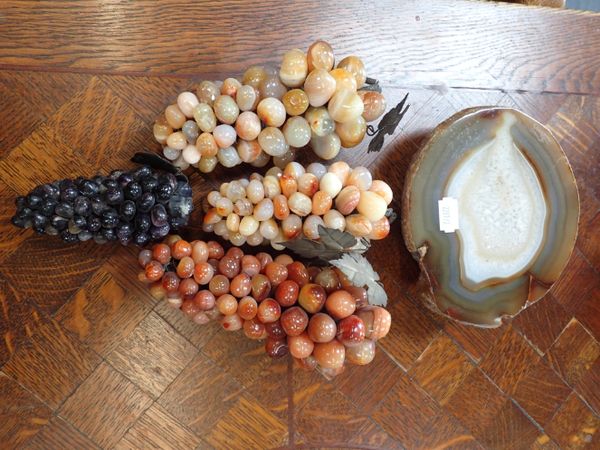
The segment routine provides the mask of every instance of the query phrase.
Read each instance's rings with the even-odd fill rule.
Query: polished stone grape
[[[303,359],[308,357],[312,354],[314,347],[314,343],[308,336],[306,332],[300,333],[302,334],[292,336],[288,336],[287,341],[288,346],[290,354],[295,358]]]
[[[324,306],[326,299],[326,290],[321,286],[314,283],[306,283],[301,289],[299,294],[298,303],[309,313],[314,314],[319,312]]]
[[[307,328],[309,321],[308,315],[302,308],[295,306],[284,311],[281,315],[280,322],[283,329],[288,336],[296,336],[301,334]]]
[[[267,354],[273,358],[280,358],[288,354],[289,350],[286,339],[277,339],[270,336],[266,339],[265,350]]]
[[[337,327],[335,322],[332,317],[324,313],[318,313],[311,317],[309,322],[307,331],[309,336],[314,342],[321,343],[328,342],[335,338],[337,331]]]
[[[258,306],[257,315],[258,320],[262,323],[269,323],[274,322],[281,317],[281,307],[277,301],[271,298],[267,298],[261,302]]]
[[[285,280],[277,286],[275,293],[275,298],[279,303],[283,307],[287,307],[291,306],[295,304],[298,298],[299,290],[299,284],[292,280]]]

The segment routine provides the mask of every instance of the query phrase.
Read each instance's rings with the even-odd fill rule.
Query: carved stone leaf
[[[379,276],[365,257],[356,253],[346,253],[339,259],[330,261],[330,263],[342,271],[354,285],[362,287],[367,286],[367,290],[369,302],[374,305],[385,306],[387,303],[387,295],[379,281]]]

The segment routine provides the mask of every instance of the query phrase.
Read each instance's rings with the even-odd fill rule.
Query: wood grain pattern
[[[2,336],[0,343],[0,364],[4,364],[17,349],[25,342],[29,339],[38,327],[49,321],[48,317],[42,312],[38,308],[35,302],[23,298],[20,294],[4,277],[0,276],[0,304],[2,308],[2,315],[0,321],[0,332]]]
[[[598,433],[600,428],[600,420],[575,393],[572,393],[552,419],[551,423],[547,427],[547,432],[561,447],[572,449],[581,449],[585,448],[590,449],[597,447],[600,440]]]
[[[552,369],[545,361],[538,360],[520,380],[517,384],[513,396],[514,400],[528,413],[535,422],[541,426],[544,427],[560,405],[565,401],[571,390],[559,376]]]
[[[151,404],[152,400],[132,383],[105,363],[102,363],[79,387],[71,397],[67,400],[59,411],[59,415],[67,420],[92,439],[95,443],[104,448],[113,447],[125,433]]]
[[[407,448],[413,448],[418,446],[422,437],[428,433],[430,427],[434,425],[432,421],[439,411],[439,406],[423,391],[404,374],[397,382],[373,414],[373,418],[386,431],[393,437],[397,439]]]
[[[175,450],[183,450],[196,448],[198,445],[202,445],[200,439],[182,425],[171,415],[155,402],[139,419],[128,431],[124,437],[115,445],[115,450],[163,448],[169,448]]]
[[[36,3],[10,0],[0,3],[0,406],[0,448],[121,448],[251,449],[255,448],[392,449],[538,449],[599,448],[600,418],[600,14],[471,1],[344,2],[241,2],[234,0],[198,2],[42,1]],[[148,293],[138,279],[137,249],[112,245],[69,245],[10,226],[14,197],[43,182],[133,166],[129,159],[136,150],[159,151],[152,137],[152,122],[182,89],[192,89],[202,80],[238,76],[251,64],[278,64],[285,50],[306,47],[318,37],[332,42],[337,55],[357,54],[364,59],[369,75],[379,78],[389,106],[394,105],[409,91],[411,107],[395,135],[387,137],[382,153],[366,153],[369,139],[339,156],[352,166],[363,165],[392,185],[397,210],[409,161],[435,125],[464,108],[479,105],[517,107],[548,126],[565,150],[577,179],[581,205],[579,237],[569,264],[551,294],[497,330],[467,327],[436,316],[419,302],[418,267],[404,246],[398,221],[392,225],[390,237],[373,245],[368,256],[386,287],[393,324],[390,334],[379,342],[376,360],[367,367],[349,367],[335,380],[301,370],[287,358],[272,361],[263,354],[262,344],[222,330],[218,324],[199,326]],[[219,169],[209,176],[190,175],[196,204],[220,182],[247,173],[247,166],[231,170]],[[304,151],[298,160],[308,164],[315,156]],[[196,225],[203,215],[198,207],[191,218]]]
[[[49,448],[71,448],[81,450],[97,450],[100,448],[83,434],[67,422],[58,416],[54,416],[50,420],[32,439],[27,441],[23,448],[29,450],[45,450]]]
[[[52,409],[56,409],[80,384],[100,362],[100,357],[86,346],[66,333],[54,320],[38,329],[35,335],[29,342],[19,348],[13,358],[3,367],[3,371],[8,375],[18,380],[20,384],[34,392]]]
[[[559,374],[571,385],[575,385],[587,372],[600,357],[600,345],[580,323],[574,318],[561,334],[548,353],[547,358],[550,363]]]
[[[497,385],[501,389],[508,394],[512,394],[520,380],[524,377],[534,363],[538,361],[539,357],[535,352],[519,334],[510,325],[501,337],[483,358],[480,367]]]
[[[465,379],[474,368],[472,364],[466,356],[462,354],[449,337],[442,335],[432,341],[431,345],[423,352],[409,373],[417,382],[424,389],[440,404],[444,405]]]
[[[153,397],[158,397],[192,359],[198,351],[155,313],[150,313],[138,326],[106,359],[116,369]]]
[[[43,426],[47,424],[53,412],[33,395],[24,389],[14,380],[0,371],[0,440],[7,448],[15,448],[29,439],[37,433]]]
[[[229,377],[213,362],[204,357],[200,354],[196,356],[167,389],[157,402],[197,435],[204,435],[233,407],[243,390],[240,385]]]
[[[237,402],[216,424],[206,438],[207,442],[217,449],[244,448],[276,448],[287,444],[287,436],[285,424],[267,411],[260,407],[252,397],[242,395]]]
[[[130,334],[151,309],[150,305],[137,297],[128,294],[129,288],[121,285],[102,267],[92,277],[75,295],[72,299],[59,310],[56,316],[64,327],[78,336],[80,340],[86,343],[102,356],[106,356],[113,350],[120,345],[123,339]]]

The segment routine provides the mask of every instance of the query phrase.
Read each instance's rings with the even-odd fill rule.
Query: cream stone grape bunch
[[[203,231],[212,232],[239,247],[246,243],[253,246],[269,243],[277,250],[282,250],[281,242],[301,236],[311,239],[319,239],[319,226],[348,232],[357,237],[366,237],[374,240],[383,239],[389,234],[390,224],[385,212],[394,197],[390,186],[382,180],[373,180],[370,171],[364,167],[351,168],[346,162],[338,161],[327,167],[319,163],[313,163],[306,167],[296,162],[287,163],[284,170],[274,167],[269,169],[264,177],[256,173],[249,177],[223,183],[218,191],[211,191],[207,197],[207,209],[203,221]]]
[[[163,147],[163,155],[183,170],[192,165],[204,173],[212,172],[219,163],[228,168],[246,162],[256,167],[265,167],[272,158],[275,165],[282,167],[288,162],[294,160],[297,149],[310,146],[316,155],[325,160],[335,158],[342,147],[347,148],[356,147],[363,139],[366,132],[366,123],[375,120],[384,112],[386,104],[383,95],[373,91],[359,90],[366,82],[365,66],[358,56],[344,57],[334,69],[335,58],[331,46],[323,41],[317,41],[310,46],[307,53],[295,48],[284,54],[280,69],[253,66],[246,70],[241,80],[229,77],[221,83],[202,81],[195,92],[182,92],[175,103],[167,107],[163,115],[154,124],[154,137]]]

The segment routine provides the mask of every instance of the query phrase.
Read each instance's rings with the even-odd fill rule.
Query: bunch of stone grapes
[[[205,324],[212,320],[218,320],[224,329],[230,331],[242,330],[249,339],[265,340],[265,350],[272,357],[280,357],[290,353],[303,368],[313,369],[318,366],[330,375],[335,375],[343,369],[345,361],[359,365],[371,363],[375,355],[375,341],[385,336],[390,329],[391,316],[385,308],[368,304],[367,292],[364,288],[355,286],[336,268],[308,267],[286,255],[280,255],[273,259],[268,253],[246,254],[236,246],[226,252],[220,244],[214,241],[205,242],[200,240],[189,242],[176,235],[170,235],[161,243],[139,253],[139,263],[144,269],[139,278],[151,284],[150,291],[154,297],[168,302],[170,306],[177,308],[196,323]]]
[[[276,167],[269,169],[264,177],[254,172],[250,177],[223,183],[219,191],[211,191],[207,197],[208,208],[203,220],[203,231],[212,232],[239,247],[245,243],[254,247],[268,242],[277,250],[284,249],[279,243],[302,236],[311,239],[319,239],[319,226],[348,232],[357,237],[365,237],[375,240],[384,239],[390,232],[390,223],[385,214],[393,198],[393,192],[389,185],[381,180],[373,180],[370,171],[364,167],[351,168],[346,162],[338,161],[327,167],[319,163],[313,163],[306,167],[296,162],[289,162],[283,171]]]
[[[311,45],[306,53],[296,48],[285,54],[279,70],[257,66],[250,67],[243,75],[242,79],[228,78],[219,86],[210,80],[201,82],[196,92],[183,92],[178,96],[176,104],[169,105],[154,125],[154,136],[163,147],[163,155],[184,170],[191,164],[204,173],[212,172],[219,163],[226,167],[233,167],[243,162],[258,167],[265,167],[273,156],[275,165],[282,167],[295,158],[296,149],[309,145],[319,157],[327,160],[336,157],[341,147],[350,148],[359,144],[364,138],[367,123],[376,119],[384,112],[386,104],[383,95],[373,91],[359,90],[366,82],[365,68],[361,58],[349,56],[341,60],[334,69],[334,54],[330,45],[322,40]]]

